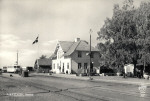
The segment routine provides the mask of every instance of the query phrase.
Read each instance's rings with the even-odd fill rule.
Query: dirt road
[[[0,101],[149,101],[150,99],[150,87],[146,85],[142,86],[147,88],[144,88],[144,92],[141,92],[141,88],[139,91],[140,86],[135,85],[123,84],[112,83],[104,82],[100,82],[80,80],[69,79],[61,78],[56,77],[31,75],[30,77],[25,78],[15,75],[12,77],[8,77],[10,76],[5,74],[2,76],[0,76]]]

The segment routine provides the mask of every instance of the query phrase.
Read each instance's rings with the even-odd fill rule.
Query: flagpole
[[[37,43],[37,69],[39,69],[39,65],[38,61],[39,55],[39,40]],[[38,33],[38,37],[39,39],[39,35]]]
[[[38,42],[39,34],[38,35],[35,40],[36,41],[33,41],[32,45],[37,43],[37,51],[36,62],[36,66],[37,64],[36,68],[38,69],[39,66],[38,63],[39,51],[39,46]]]
[[[92,80],[91,75],[92,68],[91,65],[92,61],[91,63],[91,53],[92,55],[91,50],[91,38],[92,30],[91,28],[89,32],[90,34],[90,53],[89,51],[90,57],[89,55],[90,59],[90,62],[89,60],[90,64],[89,73],[90,80]]]
[[[37,54],[38,52],[37,56],[39,57],[39,40],[37,43]],[[38,33],[38,37],[39,39],[39,35]],[[38,58],[37,57],[37,59],[38,59]]]

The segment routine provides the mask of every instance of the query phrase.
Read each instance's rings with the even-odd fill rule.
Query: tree
[[[40,59],[46,59],[47,56],[45,55],[41,55]]]
[[[134,9],[133,0],[125,0],[123,3],[123,5],[122,9],[125,10],[133,10]]]
[[[104,61],[109,61],[109,65],[112,66],[117,67],[125,65],[123,64],[133,63],[135,68],[134,69],[134,74],[136,74],[135,70],[136,66],[136,64],[140,61],[148,63],[149,57],[145,57],[150,54],[150,42],[149,44],[150,38],[150,3],[142,3],[140,7],[137,9],[134,8],[133,4],[133,0],[125,0],[124,4],[122,8],[119,8],[119,5],[114,5],[113,14],[112,18],[111,19],[107,18],[105,21],[105,23],[98,33],[98,39],[104,39],[108,42],[110,42],[110,44],[107,44],[107,54],[103,54],[105,55],[104,57],[112,58]],[[100,48],[102,44],[98,44],[99,46]],[[106,47],[106,44],[103,45]]]
[[[142,57],[141,58],[139,62],[144,64],[144,66],[145,68],[145,65],[150,64],[150,56],[149,58],[150,54],[150,1],[149,3],[145,3],[143,2],[137,10],[137,12],[135,12],[136,17],[135,15],[134,18],[134,19],[136,23],[137,31],[139,35],[137,36],[139,37],[137,41],[136,39],[136,44],[141,45],[142,47],[142,51],[140,53]]]

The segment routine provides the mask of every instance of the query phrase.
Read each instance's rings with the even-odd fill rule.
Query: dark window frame
[[[94,54],[95,53],[91,52],[91,58],[94,58]]]
[[[87,69],[88,63],[84,63],[84,69]]]
[[[67,63],[67,69],[69,69],[69,63]]]
[[[82,56],[82,52],[80,51],[78,51],[78,57],[81,58]]]
[[[59,63],[57,63],[57,69],[59,69]]]
[[[54,68],[55,70],[55,64],[53,64]]]
[[[78,69],[81,69],[81,63],[78,63]]]

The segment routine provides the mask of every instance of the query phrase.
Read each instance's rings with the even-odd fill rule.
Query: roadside
[[[54,74],[50,75],[47,73],[29,73],[30,78],[31,77],[38,76],[55,77],[62,78],[70,79],[83,80],[90,80],[94,82],[111,82],[115,83],[128,84],[141,85],[145,85],[150,86],[150,80],[144,79],[135,78],[131,78],[127,77],[129,78],[124,78],[121,76],[90,76],[92,77],[86,76],[77,76],[73,74],[65,75],[67,74]],[[3,73],[2,75],[9,77],[10,77],[10,74],[12,73]],[[17,74],[12,74],[14,78],[15,77],[22,77]]]
[[[119,101],[123,99],[123,100],[136,101],[149,101],[149,95],[150,91],[149,86],[144,93],[144,97],[140,97],[141,95],[140,96],[139,86],[135,85],[121,84],[117,83],[105,82],[98,82],[94,79],[95,80],[90,81],[88,77],[77,77],[74,75],[57,74],[51,75],[51,76],[46,73],[45,74],[39,73],[32,73],[27,77],[22,77],[17,74],[13,74],[12,73],[13,77],[10,77],[10,73],[4,73],[2,77],[0,76],[1,81],[0,82],[1,84],[0,89],[2,90],[1,94],[2,98],[2,100],[8,100],[10,99],[14,101],[22,101],[20,100],[26,101],[24,100],[33,101],[41,101],[41,100],[45,101],[52,100],[59,101],[63,100],[68,101],[77,101],[81,100],[88,101],[94,100],[95,101],[104,101],[109,100],[114,101],[118,100]],[[71,76],[73,78],[79,79],[78,80],[72,79],[71,80]],[[18,97],[17,94],[20,94],[21,97]],[[11,96],[11,94],[13,94],[16,96]]]
[[[128,84],[141,85],[145,85],[150,86],[150,80],[145,79],[133,78],[127,77],[129,78],[124,78],[121,76],[91,76],[91,78],[88,77],[90,76],[77,76],[73,74],[68,75],[64,74],[54,74],[50,75],[47,73],[42,74],[44,73],[34,73],[31,75],[46,76],[56,77],[63,78],[71,79],[84,80],[89,80],[97,82],[108,82],[119,83]]]

